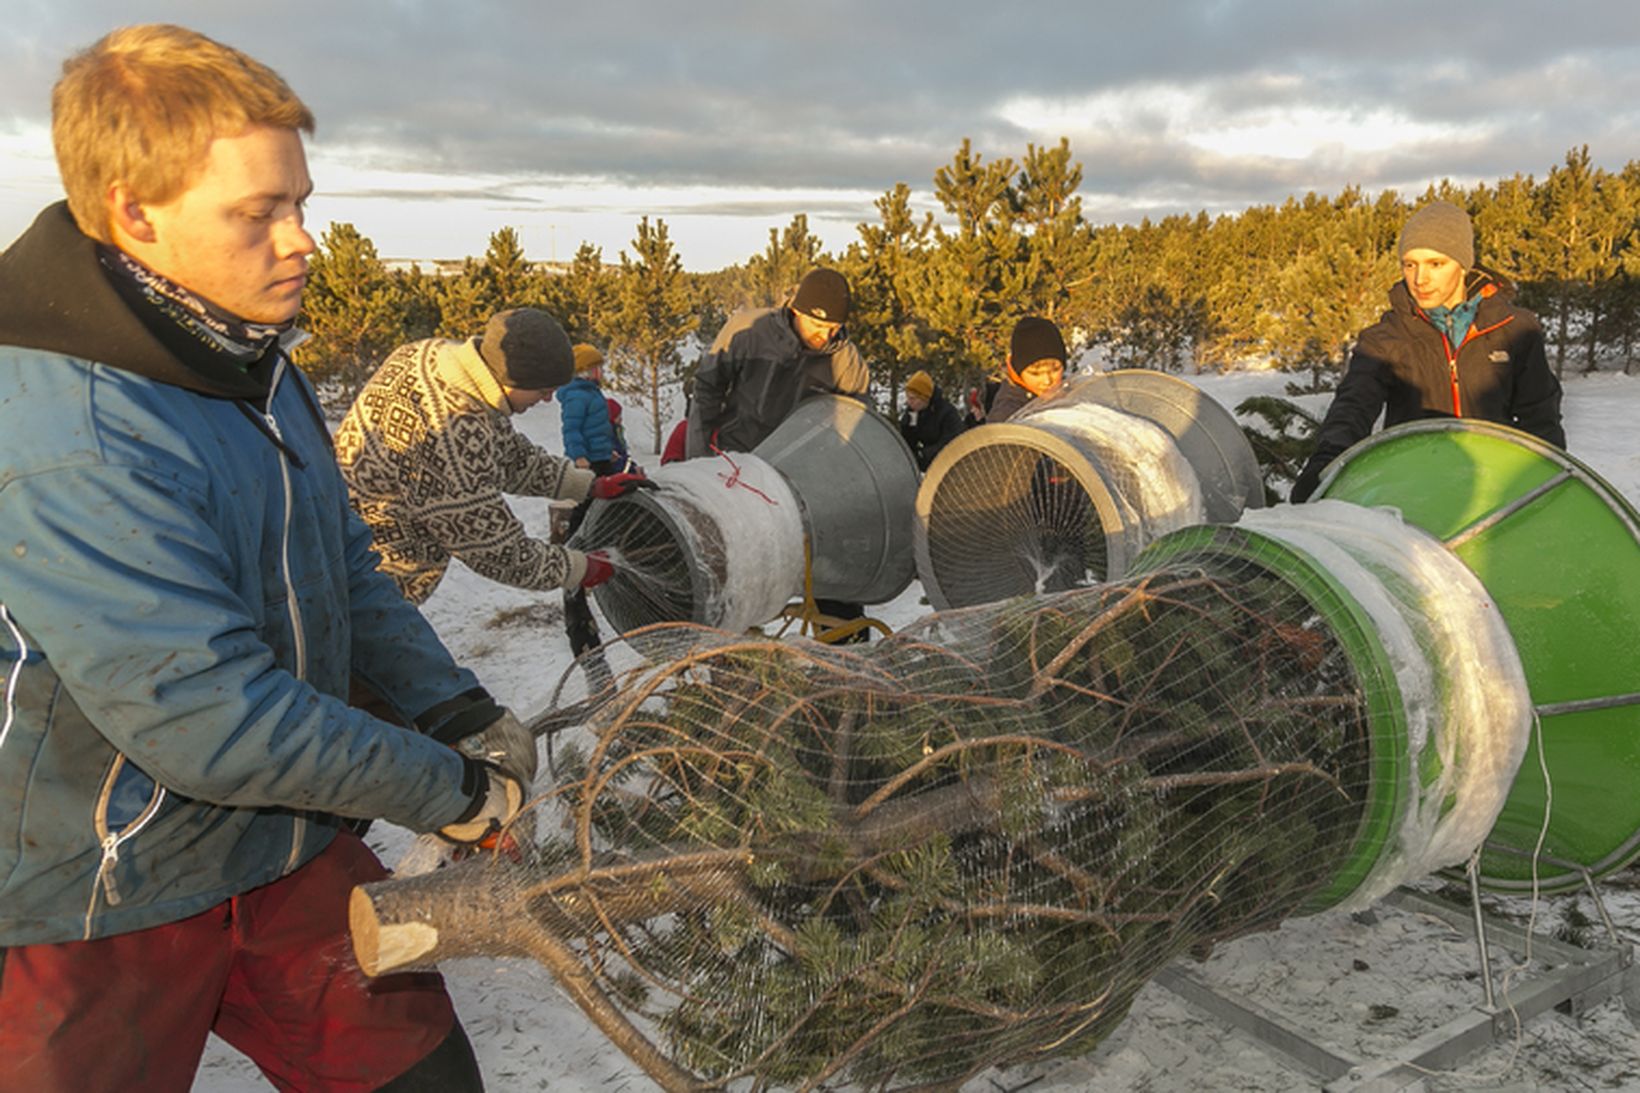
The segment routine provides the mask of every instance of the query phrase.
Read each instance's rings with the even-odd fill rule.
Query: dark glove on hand
[[[658,489],[658,484],[639,473],[619,473],[594,478],[589,496],[597,499],[608,500],[623,496],[637,488]]]
[[[516,780],[526,787],[532,786],[538,766],[538,752],[535,736],[509,711],[503,710],[501,716],[484,729],[461,740],[456,747],[465,755],[493,765],[508,777]]]
[[[615,571],[614,567],[605,554],[599,551],[591,551],[586,554],[586,571],[579,588],[588,589],[601,585],[613,576]]]
[[[1305,466],[1297,477],[1289,494],[1289,501],[1296,504],[1308,501],[1318,487],[1324,464],[1313,457]]]

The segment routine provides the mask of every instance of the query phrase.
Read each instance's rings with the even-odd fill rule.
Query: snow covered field
[[[1192,973],[1281,1014],[1339,1052],[1365,1059],[1391,1052],[1482,1001],[1473,942],[1439,918],[1385,906],[1371,923],[1340,914],[1319,915],[1222,946]],[[970,1093],[1007,1090],[1292,1091],[1317,1089],[1319,1081],[1153,983],[1141,993],[1129,1020],[1091,1057],[986,1074],[968,1085]],[[653,1089],[652,1083],[599,1033],[559,991],[543,968],[525,961],[472,959],[449,963],[443,970],[492,1091],[537,1090],[608,1093]],[[560,619],[560,595],[516,591],[485,581],[456,563],[424,611],[448,644],[500,700],[526,716],[540,712],[570,656]],[[1555,1013],[1537,1017],[1508,1040],[1466,1059],[1453,1071],[1427,1076],[1428,1090],[1640,1090],[1640,1037],[1614,999],[1573,1020]],[[1568,379],[1564,414],[1571,451],[1635,504],[1640,504],[1640,377],[1600,375]],[[1587,896],[1545,898],[1534,910],[1526,900],[1487,900],[1492,909],[1523,922],[1534,912],[1538,929],[1599,937],[1598,915]],[[194,1089],[211,1093],[242,1093],[270,1088],[247,1061],[213,1038]],[[1253,394],[1280,394],[1286,377],[1261,372],[1189,378],[1228,408]],[[1606,905],[1624,938],[1640,943],[1640,869],[1608,882]],[[561,451],[555,403],[514,419],[520,429],[548,450]],[[915,583],[903,596],[871,612],[897,629],[926,611]],[[628,437],[637,460],[652,468],[648,414],[625,399]],[[370,839],[389,864],[405,849],[408,833],[377,825]],[[537,535],[547,534],[547,504],[520,498],[514,508]],[[1530,969],[1500,983],[1500,1005],[1529,982]],[[1512,962],[1494,949],[1495,975]],[[1299,400],[1321,411],[1326,395]]]

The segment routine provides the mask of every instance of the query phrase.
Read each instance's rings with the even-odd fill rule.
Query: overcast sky
[[[181,22],[247,51],[280,71],[319,117],[309,154],[316,187],[311,226],[350,220],[388,257],[431,258],[481,254],[493,229],[516,226],[530,257],[568,259],[584,238],[614,261],[643,215],[665,219],[687,269],[712,269],[747,258],[800,211],[831,248],[845,248],[884,192],[905,181],[932,210],[931,179],[967,136],[987,160],[1067,138],[1084,171],[1084,213],[1097,224],[1202,209],[1215,213],[1350,184],[1413,193],[1442,176],[1467,185],[1520,173],[1542,176],[1580,144],[1610,170],[1640,157],[1640,4],[1633,0],[1424,4],[1293,2],[807,0],[763,3],[597,0],[289,0],[255,5],[224,0],[8,0],[0,41],[0,241],[15,238],[41,206],[61,195],[48,145],[49,95],[64,56],[132,20]]]

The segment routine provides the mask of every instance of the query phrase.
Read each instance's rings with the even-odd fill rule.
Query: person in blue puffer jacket
[[[578,467],[588,469],[601,476],[617,473],[616,455],[616,431],[610,415],[609,404],[601,387],[604,356],[595,346],[579,342],[573,348],[575,378],[557,390],[555,397],[560,404],[561,424],[565,453]],[[601,637],[585,589],[566,590],[564,601],[564,621],[572,652],[577,656],[600,647]],[[567,525],[567,535],[573,535],[583,522],[591,504],[590,499],[576,506]]]
[[[349,892],[386,872],[341,818],[375,818],[473,843],[515,814],[535,767],[535,739],[481,689],[377,566],[366,527],[351,511],[312,388],[287,356],[313,244],[301,208],[311,190],[301,138],[313,116],[276,73],[238,51],[174,25],[117,30],[68,62],[53,95],[53,135],[68,200],[49,206],[0,259],[0,787],[0,1089],[188,1089],[210,1030],[246,1053],[283,1088],[482,1089],[477,1067],[439,976],[418,974],[372,984],[359,970],[346,937]],[[405,727],[374,718],[345,700],[358,677],[402,714]]]
[[[598,476],[614,473],[615,434],[606,397],[601,386],[604,357],[594,346],[580,342],[573,347],[575,378],[557,390],[555,396],[559,403],[565,455],[579,467],[593,470]]]

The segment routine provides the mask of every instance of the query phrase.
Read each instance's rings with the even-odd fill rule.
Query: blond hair
[[[203,161],[212,140],[260,126],[313,132],[313,114],[276,72],[239,51],[186,28],[162,23],[119,28],[66,61],[52,97],[52,134],[58,166],[72,215],[83,232],[99,241],[112,242],[106,198],[110,187],[122,182],[139,201],[157,203],[169,201],[185,189]]]

